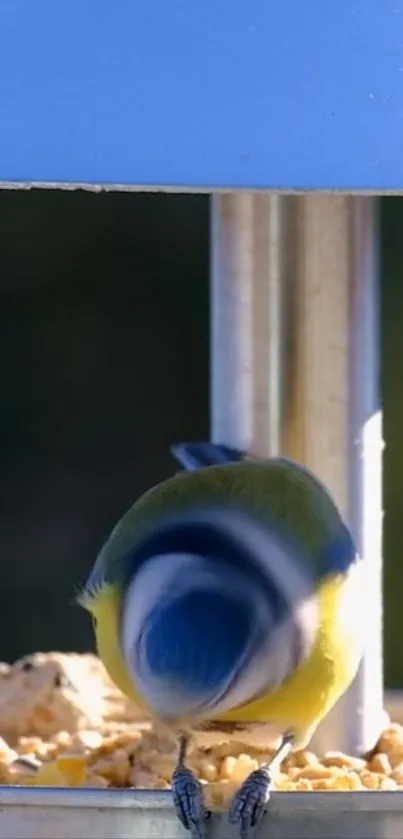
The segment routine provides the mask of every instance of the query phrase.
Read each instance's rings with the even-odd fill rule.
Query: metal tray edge
[[[0,810],[19,807],[66,808],[129,809],[133,811],[174,811],[170,792],[161,790],[140,790],[122,789],[106,790],[70,788],[24,787],[0,786]],[[294,792],[273,792],[271,796],[271,806],[277,813],[287,815],[294,811],[309,811],[326,810],[326,812],[355,812],[359,811],[392,812],[403,812],[403,791],[299,792]]]

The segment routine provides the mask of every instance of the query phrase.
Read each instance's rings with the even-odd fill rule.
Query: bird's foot
[[[176,813],[180,821],[186,829],[190,831],[192,839],[204,839],[204,828],[206,820],[211,816],[210,812],[205,809],[204,799],[202,785],[191,771],[184,764],[179,764],[173,773],[172,780],[173,799]]]
[[[262,767],[252,772],[246,779],[234,797],[229,812],[229,821],[233,824],[240,822],[240,835],[241,839],[250,839],[253,830],[260,821],[266,812],[270,796],[271,784],[271,775],[270,770],[266,767]]]

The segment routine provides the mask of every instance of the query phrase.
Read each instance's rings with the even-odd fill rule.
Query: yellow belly
[[[298,746],[303,747],[313,734],[314,729],[347,688],[355,675],[361,655],[363,637],[362,626],[357,615],[357,601],[363,585],[364,562],[360,561],[349,569],[348,574],[330,578],[323,582],[318,592],[320,619],[320,625],[316,643],[307,661],[276,690],[250,703],[227,712],[217,719],[226,721],[274,723],[283,727],[293,727],[297,734]],[[138,705],[148,710],[127,672],[120,648],[119,631],[120,591],[112,586],[106,586],[90,606],[96,621],[96,635],[99,654],[112,679],[122,691]]]
[[[318,724],[348,687],[357,671],[362,651],[364,634],[364,624],[357,616],[357,601],[363,585],[364,562],[359,562],[349,570],[348,575],[330,578],[319,588],[320,627],[316,643],[307,661],[276,690],[255,701],[226,713],[221,719],[232,721],[249,721],[274,722],[282,727],[293,727],[298,735],[298,745],[302,748],[309,740]]]
[[[147,706],[138,692],[127,670],[120,646],[120,630],[119,626],[121,603],[121,593],[119,588],[108,584],[104,586],[94,599],[85,604],[86,608],[90,611],[95,620],[95,631],[98,653],[111,679],[123,693],[137,705],[147,710]]]

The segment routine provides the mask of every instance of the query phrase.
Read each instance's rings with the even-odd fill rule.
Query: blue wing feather
[[[176,444],[171,447],[171,452],[176,459],[186,471],[192,471],[204,468],[209,466],[222,465],[233,462],[239,462],[245,459],[246,453],[241,450],[222,444],[216,444],[208,442],[190,442]]]

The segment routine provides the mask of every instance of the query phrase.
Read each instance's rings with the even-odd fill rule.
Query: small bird
[[[268,807],[273,774],[291,750],[306,747],[318,724],[352,682],[361,658],[363,641],[356,610],[362,593],[364,563],[357,555],[353,540],[326,488],[308,469],[284,457],[261,460],[229,446],[198,442],[175,445],[171,451],[184,469],[144,494],[121,519],[101,551],[79,601],[93,616],[98,652],[115,684],[129,697],[177,733],[179,749],[178,761],[171,780],[176,814],[194,839],[202,839],[207,813],[201,784],[185,764],[194,730],[232,724],[241,729],[271,723],[281,727],[281,742],[271,761],[250,774],[238,790],[230,806],[229,820],[239,825],[241,839],[248,839]]]

